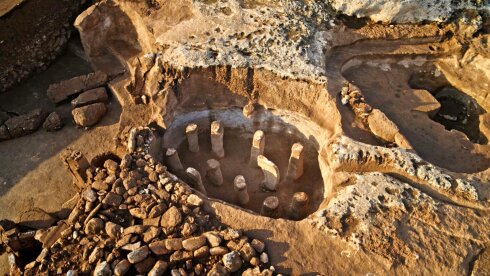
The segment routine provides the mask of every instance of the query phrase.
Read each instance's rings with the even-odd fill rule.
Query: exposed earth
[[[266,1],[163,1],[49,1],[25,0],[0,3],[0,116],[0,273],[15,275],[135,275],[238,275],[410,275],[488,275],[490,265],[490,94],[489,1]]]

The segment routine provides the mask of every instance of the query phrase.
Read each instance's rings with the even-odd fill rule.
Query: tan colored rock
[[[107,111],[105,104],[101,103],[96,103],[86,106],[75,108],[72,112],[72,114],[76,124],[83,127],[88,127],[92,126],[96,124],[100,121]]]
[[[74,107],[79,107],[95,103],[104,103],[108,101],[108,96],[105,88],[104,87],[100,87],[98,88],[89,90],[80,94],[78,97],[71,101],[71,105]]]

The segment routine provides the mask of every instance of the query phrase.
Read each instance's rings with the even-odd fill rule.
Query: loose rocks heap
[[[72,275],[93,273],[97,275],[133,275],[138,274],[161,275],[165,274],[178,275],[225,275],[236,272],[243,272],[249,275],[272,275],[270,270],[260,270],[270,262],[263,242],[243,235],[242,231],[229,228],[223,225],[214,217],[203,210],[204,201],[185,184],[166,171],[166,167],[158,163],[148,154],[139,147],[135,153],[125,155],[120,163],[109,159],[104,162],[103,168],[88,168],[86,186],[81,193],[79,200],[67,219],[46,230],[39,230],[34,237],[43,244],[42,252],[34,261],[21,268],[14,266],[11,271],[23,272],[27,275],[45,275],[53,273],[66,273]]]
[[[78,96],[71,103],[73,107],[72,115],[76,124],[83,127],[89,127],[95,125],[100,121],[107,111],[106,103],[108,100],[108,96],[105,88],[103,87],[106,83],[108,79],[107,75],[102,72],[98,71],[90,74],[80,76],[50,85],[47,91],[47,96],[52,102],[57,104],[62,102],[71,97]]]

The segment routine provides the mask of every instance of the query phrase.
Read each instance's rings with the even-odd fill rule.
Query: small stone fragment
[[[126,274],[130,268],[131,267],[131,263],[127,260],[125,259],[119,262],[118,262],[114,269],[114,274],[117,276],[121,276]]]
[[[105,261],[103,261],[96,266],[94,270],[94,276],[110,276],[111,274],[111,270],[109,264]]]
[[[183,248],[189,251],[193,251],[205,245],[206,241],[206,239],[204,236],[200,236],[198,237],[194,237],[187,239],[182,242]]]
[[[151,270],[148,274],[148,276],[160,276],[164,274],[168,268],[168,263],[162,260],[158,260],[155,264]]]
[[[147,258],[148,254],[149,254],[149,250],[148,246],[143,246],[139,248],[134,250],[127,255],[128,261],[133,264],[138,263],[142,261]]]
[[[57,112],[51,112],[46,119],[43,124],[43,128],[48,131],[55,131],[61,129],[63,126],[64,125],[62,120],[60,116]]]
[[[181,213],[177,207],[173,206],[165,212],[161,219],[160,223],[162,227],[167,228],[174,228],[180,224],[182,220],[182,216]]]
[[[224,255],[222,259],[224,265],[231,273],[238,271],[241,267],[243,263],[242,259],[237,251],[233,251]]]

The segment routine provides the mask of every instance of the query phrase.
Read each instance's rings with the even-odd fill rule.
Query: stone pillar
[[[308,209],[309,198],[307,194],[303,192],[298,192],[293,195],[291,203],[289,213],[290,211],[290,218],[294,220],[298,220],[305,217],[307,215]]]
[[[249,201],[249,196],[246,182],[244,176],[240,175],[239,175],[235,177],[234,182],[234,188],[237,194],[238,201],[240,205],[246,205]]]
[[[295,143],[292,147],[289,161],[287,177],[292,180],[296,180],[300,178],[303,174],[304,170],[304,149],[303,145],[299,143]]]
[[[260,154],[257,158],[258,167],[259,166],[262,170],[265,178],[264,181],[264,185],[268,190],[275,191],[280,180],[280,173],[278,168],[272,161],[268,160],[265,156],[261,155]]]
[[[257,161],[257,157],[264,154],[265,142],[265,135],[263,131],[259,130],[255,132],[252,140],[252,144],[250,158],[249,165],[253,167],[257,167],[258,166]]]
[[[261,210],[261,215],[270,217],[274,218],[278,216],[279,206],[279,199],[275,196],[268,196],[263,202]]]
[[[244,106],[243,110],[243,114],[246,118],[250,118],[252,115],[254,111],[254,107],[253,103],[248,103],[248,104]]]
[[[188,125],[187,124],[186,130],[185,130],[188,142],[189,150],[190,151],[194,153],[200,152],[199,151],[198,131],[198,127],[197,124],[193,123]]]
[[[212,150],[219,158],[223,158],[225,155],[223,144],[224,128],[221,123],[221,122],[217,121],[213,121],[211,124],[211,138]]]
[[[184,169],[179,157],[177,150],[173,148],[168,148],[166,152],[166,157],[167,163],[171,169],[175,171],[179,171]]]
[[[217,186],[221,186],[223,183],[223,178],[221,170],[219,161],[215,159],[211,159],[207,161],[208,170],[207,173],[207,177],[211,183]]]
[[[207,195],[207,193],[202,181],[201,175],[200,175],[199,171],[191,167],[190,167],[186,169],[186,174],[194,181],[195,185],[194,187],[199,191],[204,194]]]

